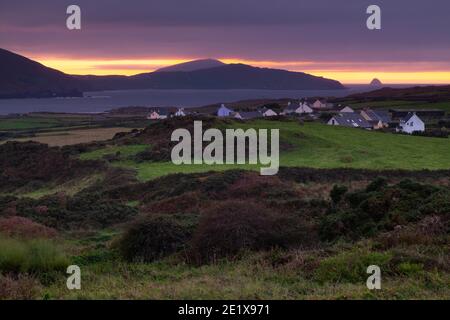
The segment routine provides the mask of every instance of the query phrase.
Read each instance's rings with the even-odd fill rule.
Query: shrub
[[[367,272],[367,267],[371,265],[378,265],[384,272],[389,271],[389,263],[392,258],[391,254],[387,253],[371,252],[366,249],[355,249],[355,250],[344,252],[334,256],[322,260],[314,273],[314,278],[321,283],[330,282],[339,283],[337,282],[365,283],[368,276]]]
[[[53,243],[47,240],[35,240],[23,241],[7,238],[0,238],[0,271],[5,272],[12,272],[17,273],[21,272],[28,273],[38,273],[50,271],[63,271],[69,264],[68,259],[60,247]]]
[[[212,262],[222,258],[234,258],[241,250],[260,250],[275,247],[286,247],[308,243],[310,238],[307,227],[300,223],[299,219],[289,215],[279,213],[260,204],[254,202],[230,200],[215,204],[203,212],[199,225],[192,240],[191,257],[195,263],[205,263]]]
[[[4,276],[0,275],[0,300],[30,300],[36,298],[36,297],[41,289],[41,286],[38,280],[28,275],[20,275],[17,277],[10,275]]]
[[[387,186],[382,179],[377,179],[364,190],[346,194],[342,200],[330,208],[327,215],[322,218],[320,224],[320,230],[321,238],[325,240],[334,240],[338,238],[350,239],[354,240],[366,236],[372,236],[379,232],[392,230],[397,226],[419,221],[426,215],[439,215],[448,212],[448,205],[449,193],[446,189],[414,182],[410,180],[404,180],[394,186]]]
[[[387,186],[387,179],[383,177],[378,177],[369,184],[368,184],[366,188],[366,192],[380,191],[382,189]]]
[[[0,233],[1,233],[7,236],[31,239],[32,238],[50,238],[55,237],[57,233],[54,229],[50,228],[26,218],[17,216],[11,216],[13,217],[0,218]]]
[[[49,227],[57,229],[71,229],[88,228],[92,229],[105,227],[111,225],[123,222],[137,214],[137,209],[126,205],[118,201],[108,199],[101,193],[90,190],[86,190],[79,193],[73,197],[65,199],[61,199],[58,195],[49,196],[38,199],[32,199],[26,198],[18,200],[16,206],[18,214]]]
[[[333,203],[337,204],[341,200],[344,195],[348,190],[349,189],[345,186],[334,185],[333,189],[330,192],[330,198],[332,199]]]
[[[143,217],[131,224],[117,244],[120,253],[123,258],[129,261],[150,262],[162,258],[178,251],[186,247],[187,243],[190,238],[197,221],[196,216],[185,215],[181,216],[169,215],[148,215]]]

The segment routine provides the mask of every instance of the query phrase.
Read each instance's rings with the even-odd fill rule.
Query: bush
[[[387,179],[383,177],[378,177],[369,184],[366,188],[366,192],[370,192],[379,191],[387,186]]]
[[[278,213],[258,203],[243,201],[235,201],[229,200],[214,205],[203,212],[199,225],[192,240],[191,257],[195,263],[205,263],[212,262],[222,258],[232,258],[244,250],[262,250],[274,247],[280,247],[284,248],[296,245],[306,244],[310,242],[310,236],[306,226],[300,222],[298,218],[285,214]]]
[[[348,190],[349,189],[345,186],[342,186],[334,185],[333,189],[330,192],[330,198],[332,199],[333,203],[337,204],[341,200],[344,195]]]
[[[6,273],[10,272],[17,273],[38,273],[52,271],[62,271],[66,269],[69,264],[68,259],[60,247],[53,243],[47,240],[37,240],[23,241],[7,238],[0,238],[0,271]]]
[[[19,275],[18,277],[14,277],[10,275],[4,276],[0,275],[0,300],[28,300],[35,299],[41,289],[41,286],[38,280],[33,278],[28,275]]]
[[[367,271],[367,267],[371,265],[378,265],[384,273],[389,270],[389,263],[392,258],[392,255],[388,253],[371,252],[366,249],[357,249],[350,251],[344,252],[332,257],[327,258],[321,261],[314,273],[314,279],[322,283],[329,282],[339,283],[337,282],[365,283],[368,276]]]
[[[397,226],[419,221],[426,215],[440,215],[448,212],[450,193],[447,189],[419,183],[408,180],[404,180],[394,186],[388,186],[383,179],[375,179],[365,190],[346,194],[342,200],[330,208],[327,215],[322,218],[320,224],[320,235],[323,240],[334,240],[340,238],[355,240],[363,237],[372,236],[380,232],[392,230]]]
[[[70,198],[62,198],[57,195],[48,196],[38,199],[23,198],[17,200],[16,206],[17,214],[49,227],[57,229],[90,229],[103,228],[107,226],[123,222],[137,214],[137,209],[126,205],[118,201],[107,199],[102,193],[89,190],[81,192]]]
[[[129,227],[118,243],[118,248],[122,257],[128,261],[149,262],[162,258],[185,248],[189,240],[196,225],[197,220],[195,216],[186,215],[182,216],[168,215],[148,215],[136,221]]]
[[[0,233],[12,237],[16,237],[29,239],[34,238],[51,238],[56,236],[57,232],[53,229],[32,221],[32,220],[23,217],[15,216],[11,216],[13,217],[0,218]]]

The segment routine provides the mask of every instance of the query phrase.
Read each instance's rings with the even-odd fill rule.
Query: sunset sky
[[[71,74],[133,74],[152,71],[161,67],[200,58],[215,58],[227,63],[246,63],[251,65],[300,71],[335,79],[345,83],[369,83],[375,76],[385,83],[450,83],[450,2],[446,0],[388,0],[316,0],[312,1],[298,0],[131,0],[127,1],[111,0],[77,0],[73,1],[57,0],[24,1],[15,0],[0,2],[0,47],[26,56],[49,66]],[[66,7],[71,4],[80,5],[82,12],[82,30],[69,32],[66,27]],[[378,4],[382,10],[382,31],[371,31],[366,28],[366,8],[371,4]]]

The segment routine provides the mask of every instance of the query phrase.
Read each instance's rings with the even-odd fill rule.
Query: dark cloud
[[[0,47],[38,54],[52,54],[142,57],[147,56],[198,57],[233,57],[251,59],[286,60],[361,61],[448,61],[450,54],[450,2],[446,0],[425,1],[421,0],[310,0],[156,0],[78,0],[74,1],[58,0],[25,1],[15,0],[0,2]],[[79,4],[82,10],[83,26],[82,31],[69,31],[65,29],[66,7],[70,4]],[[375,3],[382,8],[383,29],[379,31],[370,31],[365,28],[366,10],[367,6]]]

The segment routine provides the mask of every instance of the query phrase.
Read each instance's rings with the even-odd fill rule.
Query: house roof
[[[354,112],[354,111],[351,107],[347,106],[346,106],[342,108],[341,107],[340,112]]]
[[[156,112],[159,115],[167,115],[165,116],[169,115],[169,110],[166,108],[162,108],[160,109],[152,109],[151,108],[150,113]]]
[[[232,112],[235,111],[231,108],[227,107],[223,104],[216,110],[224,109],[225,110],[229,110],[227,111]]]
[[[343,126],[352,127],[371,128],[372,126],[371,124],[360,115],[356,113],[343,113],[333,117],[339,125]]]
[[[295,111],[300,105],[300,103],[298,102],[290,102],[290,104],[284,109],[286,110],[290,110]]]
[[[388,111],[384,110],[376,110],[368,109],[363,111],[370,117],[371,120],[375,120],[380,121],[384,123],[388,123],[391,121],[391,117]]]
[[[414,116],[418,117],[415,113],[411,112],[409,112],[405,117],[400,120],[403,122],[407,122]]]
[[[258,118],[262,117],[262,114],[260,112],[256,111],[251,111],[247,112],[237,112],[241,117],[243,119],[251,119]]]

